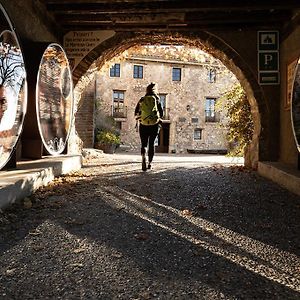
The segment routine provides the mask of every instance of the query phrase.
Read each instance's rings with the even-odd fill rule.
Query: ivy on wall
[[[229,120],[227,124],[228,130],[226,137],[230,145],[230,150],[228,154],[230,156],[244,156],[245,148],[250,144],[253,135],[254,127],[250,106],[245,93],[240,84],[236,84],[231,90],[225,92],[223,96],[221,97],[219,102],[217,108],[226,112],[226,116]]]

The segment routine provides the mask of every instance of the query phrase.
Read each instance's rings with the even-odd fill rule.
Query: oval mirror
[[[297,64],[296,64],[294,80],[293,87],[291,103],[291,110],[292,126],[295,139],[298,150],[300,153],[300,57]]]
[[[18,140],[22,130],[27,104],[27,91],[26,74],[22,52],[18,41],[13,29],[13,27],[3,7],[0,4],[0,169],[7,163],[15,149]]]
[[[50,44],[46,49],[42,57],[39,68],[37,80],[36,95],[36,100],[38,123],[40,133],[44,145],[48,153],[54,155],[61,154],[65,149],[68,137],[70,131],[73,112],[73,90],[71,70],[65,53],[61,46],[57,44]]]

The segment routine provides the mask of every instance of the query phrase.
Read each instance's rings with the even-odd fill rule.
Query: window
[[[116,117],[123,117],[124,113],[125,113],[124,104],[124,91],[113,90],[113,116]]]
[[[205,121],[208,122],[218,122],[219,120],[218,113],[216,113],[215,108],[216,99],[214,98],[206,98],[205,107]]]
[[[113,93],[113,97],[114,107],[118,107],[123,106],[124,102],[124,91],[122,91],[114,90]]]
[[[159,94],[160,103],[162,107],[163,111],[166,107],[166,94]]]
[[[160,102],[163,112],[163,119],[167,120],[169,119],[169,115],[168,113],[169,109],[166,108],[166,94],[159,94]]]
[[[172,80],[175,81],[181,81],[181,68],[173,68],[172,71]]]
[[[120,77],[120,64],[116,64],[110,68],[110,77]]]
[[[144,66],[134,65],[134,70],[133,77],[136,78],[143,78],[143,67]]]
[[[201,140],[202,138],[202,129],[198,128],[197,128],[195,129],[194,130],[194,140]]]
[[[194,123],[198,123],[198,118],[194,117],[192,119],[191,117],[191,122]]]
[[[209,69],[208,72],[208,81],[209,83],[213,83],[216,82],[216,70],[214,69]]]

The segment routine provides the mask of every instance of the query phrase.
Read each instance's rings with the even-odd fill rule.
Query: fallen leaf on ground
[[[205,210],[208,208],[206,206],[202,204],[198,204],[196,207],[196,209],[201,210]]]
[[[192,216],[193,215],[192,211],[191,211],[187,209],[183,209],[181,213],[182,213],[183,216]]]
[[[84,266],[83,264],[79,263],[73,263],[68,266],[75,267],[80,267],[80,268]]]
[[[6,275],[9,276],[13,276],[15,274],[16,268],[12,268],[14,269],[7,269],[6,271]]]
[[[73,252],[77,254],[83,252],[87,250],[83,248],[77,248],[76,250],[75,248]]]
[[[123,256],[123,254],[119,253],[116,253],[112,254],[112,257],[117,258],[122,258]]]
[[[145,299],[146,300],[153,298],[152,297],[150,292],[146,291],[147,292],[142,292],[140,295],[141,299]]]
[[[134,233],[134,237],[138,240],[148,240],[150,237],[149,233],[143,232],[135,234]]]
[[[41,234],[43,233],[37,230],[34,231],[30,231],[29,234],[29,235],[36,236]]]
[[[82,220],[78,220],[73,219],[69,220],[68,220],[64,222],[65,224],[76,225],[82,225],[86,223],[86,222]]]
[[[40,251],[44,249],[46,247],[43,245],[34,245],[33,248],[34,251]]]
[[[206,231],[212,233],[216,231],[212,228],[205,228]]]

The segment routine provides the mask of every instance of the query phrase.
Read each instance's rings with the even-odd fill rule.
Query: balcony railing
[[[116,107],[112,106],[112,116],[115,118],[127,118],[127,106],[120,107]]]
[[[220,114],[219,112],[205,111],[205,122],[220,122]]]

